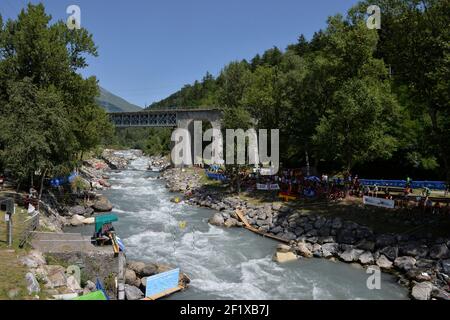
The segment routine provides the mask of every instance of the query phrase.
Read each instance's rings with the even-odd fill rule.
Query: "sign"
[[[179,285],[179,279],[180,269],[178,268],[173,270],[155,275],[147,278],[146,293],[147,298],[155,296],[160,294],[166,291],[175,290]]]
[[[275,175],[277,171],[273,168],[260,168],[259,173],[262,175],[267,176],[271,176]]]
[[[364,179],[359,179],[360,183],[365,186],[372,186],[376,184],[380,187],[396,187],[405,188],[407,183],[405,180],[386,180]],[[418,189],[422,188],[427,187],[432,190],[442,190],[440,191],[446,190],[447,187],[445,182],[441,181],[412,181],[411,186],[414,189]]]
[[[28,208],[28,214],[30,215],[34,213],[36,209],[31,203],[29,203]]]
[[[10,214],[6,213],[5,214],[5,222],[9,222],[10,220]]]
[[[280,190],[280,188],[278,184],[256,184],[257,190]]]
[[[257,190],[269,190],[270,186],[267,184],[256,184]]]
[[[370,205],[380,207],[388,208],[392,209],[395,208],[395,201],[393,200],[384,199],[380,198],[365,196],[363,198],[363,203],[366,205]]]

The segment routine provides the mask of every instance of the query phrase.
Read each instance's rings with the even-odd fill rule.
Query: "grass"
[[[13,289],[18,289],[19,291],[17,295],[14,299],[29,299],[28,293],[26,288],[27,286],[25,278],[25,274],[28,272],[25,266],[21,265],[19,261],[20,256],[25,253],[11,249],[0,249],[0,300],[6,300],[10,299],[8,292]]]
[[[19,289],[18,295],[13,298],[15,299],[32,299],[27,293],[25,276],[28,271],[26,267],[19,262],[20,257],[27,255],[29,247],[19,248],[20,238],[24,228],[23,222],[28,216],[27,211],[23,209],[16,207],[16,212],[13,218],[13,242],[11,247],[7,247],[7,237],[5,217],[5,212],[0,211],[0,300],[9,300],[8,292],[13,289]]]
[[[26,299],[30,298],[27,294],[25,275],[28,271],[19,261],[19,257],[27,255],[27,248],[23,249],[19,248],[20,237],[23,231],[23,221],[26,219],[27,215],[26,211],[16,207],[16,213],[13,217],[13,242],[12,247],[8,248],[7,245],[7,238],[5,216],[5,212],[0,211],[0,300],[10,299],[8,292],[13,289],[19,289],[18,295],[13,299]]]
[[[12,229],[13,235],[13,239],[12,248],[17,250],[21,248],[19,248],[20,239],[25,227],[24,222],[28,217],[28,214],[26,210],[18,207],[16,207],[16,213],[12,216],[13,221],[13,225]],[[5,221],[5,212],[0,211],[0,249],[7,248],[7,224]]]

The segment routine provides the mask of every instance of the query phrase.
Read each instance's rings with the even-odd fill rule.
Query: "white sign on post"
[[[367,196],[364,196],[363,199],[363,203],[366,205],[371,205],[379,207],[389,208],[390,209],[394,209],[395,207],[395,201],[393,200],[379,198]]]
[[[7,213],[5,213],[5,222],[9,222],[10,220],[10,215]]]

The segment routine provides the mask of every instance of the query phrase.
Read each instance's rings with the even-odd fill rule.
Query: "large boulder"
[[[375,247],[375,243],[372,241],[366,240],[368,239],[363,239],[357,243],[355,247],[358,249],[364,250],[367,251],[374,251]]]
[[[131,269],[127,268],[125,271],[125,283],[131,285],[135,285],[136,283],[136,278],[137,280],[136,273]]]
[[[76,215],[81,215],[81,216],[85,215],[86,210],[84,206],[81,206],[77,205],[79,206],[70,207],[67,212],[67,215],[71,216]]]
[[[337,234],[337,242],[343,244],[348,244],[350,245],[355,244],[356,240],[352,230],[350,229],[341,229]]]
[[[358,261],[358,259],[364,252],[363,250],[353,249],[348,249],[339,255],[339,256],[343,261],[348,262],[353,262]]]
[[[426,281],[430,281],[433,279],[432,278],[427,270],[423,269],[415,268],[411,268],[406,274],[407,278],[415,281],[422,282]]]
[[[238,225],[238,221],[237,220],[233,218],[230,218],[226,220],[224,224],[225,227],[228,228],[236,227]]]
[[[366,265],[372,265],[374,262],[375,261],[372,253],[370,252],[365,252],[359,256],[358,260],[361,264]]]
[[[334,219],[331,226],[334,229],[338,229],[342,228],[343,224],[342,220],[338,217]]]
[[[398,247],[387,246],[389,247],[382,248],[379,253],[385,255],[389,260],[394,261],[398,256]]]
[[[322,246],[319,244],[316,243],[312,245],[312,249],[311,249],[313,256],[317,258],[321,258],[323,257]]]
[[[322,249],[323,257],[328,258],[330,258],[336,255],[339,251],[339,245],[336,243],[326,243],[322,245]]]
[[[95,217],[88,217],[90,218],[85,218],[83,222],[86,225],[90,225],[95,223]]]
[[[70,224],[73,226],[80,226],[84,224],[85,218],[83,216],[79,215],[73,215],[73,216],[70,221]]]
[[[31,258],[27,256],[26,256],[19,258],[20,263],[28,268],[37,268],[38,266],[37,262],[35,261]]]
[[[96,284],[93,282],[89,280],[87,280],[85,288],[92,292],[96,290]]]
[[[406,272],[410,270],[414,267],[416,263],[416,259],[412,257],[407,256],[403,256],[395,259],[394,263],[395,267],[396,267],[401,270]]]
[[[290,232],[286,232],[281,235],[282,238],[288,240],[288,241],[295,240],[297,237],[294,233]]]
[[[139,300],[143,298],[144,297],[144,293],[138,288],[137,287],[126,284],[125,285],[125,296],[127,300]]]
[[[429,254],[432,259],[445,259],[450,258],[450,252],[446,244],[440,244],[438,245],[433,245],[435,246],[431,247],[430,252]]]
[[[436,299],[437,300],[444,300],[449,301],[450,299],[450,293],[447,292],[441,289],[437,288],[433,288],[432,294],[432,298]]]
[[[268,224],[269,223],[265,220],[257,219],[256,221],[256,225],[259,227],[267,226]]]
[[[82,290],[79,283],[75,277],[76,276],[72,276],[74,275],[67,277],[66,285],[68,289],[72,291],[73,292],[77,292]]]
[[[308,258],[311,258],[313,255],[311,251],[308,247],[306,243],[302,242],[299,242],[295,248],[296,252],[301,256]]]
[[[422,282],[415,285],[414,286],[411,294],[414,299],[419,300],[430,300],[433,288],[433,287],[432,283],[428,282]]]
[[[392,268],[393,264],[386,256],[382,255],[379,255],[381,256],[377,259],[376,264],[382,269],[388,270]]]
[[[396,237],[392,235],[388,234],[381,234],[383,235],[379,235],[376,240],[376,245],[378,248],[382,248],[395,245],[397,241]]]
[[[294,253],[290,252],[278,252],[278,251],[274,254],[273,259],[273,261],[280,263],[284,263],[293,261],[297,260],[297,256]]]
[[[29,269],[36,269],[36,268],[44,266],[46,263],[45,259],[42,254],[39,251],[33,250],[26,256],[24,256],[20,258],[19,259],[22,265],[26,266]]]
[[[67,282],[67,280],[65,272],[66,271],[64,267],[56,265],[47,265],[44,267],[47,274],[47,277],[48,281],[46,285],[47,288],[56,288],[66,286]]]
[[[209,219],[209,223],[212,225],[219,226],[223,226],[225,222],[223,216],[221,214],[217,213],[216,213]]]
[[[128,269],[130,269],[135,272],[138,276],[141,276],[145,267],[146,266],[144,262],[133,261],[129,261],[127,265]]]
[[[281,209],[282,205],[281,203],[272,203],[272,209],[275,211],[279,211]]]
[[[404,246],[400,247],[399,252],[400,255],[405,256],[411,256],[416,258],[423,258],[427,257],[429,251],[428,246],[415,243],[411,243]]]
[[[446,259],[448,260],[444,260],[440,261],[440,268],[444,274],[449,275],[450,277],[450,259]]]
[[[28,292],[30,295],[39,293],[40,291],[40,286],[33,273],[29,272],[25,275],[25,276],[27,287]]]
[[[146,264],[142,271],[143,272],[139,275],[142,277],[145,277],[152,276],[158,273],[158,266],[154,264]]]
[[[327,221],[326,218],[322,217],[318,217],[316,221],[314,223],[314,228],[319,229],[320,229],[324,226]]]
[[[289,245],[283,244],[278,244],[277,247],[277,251],[280,252],[284,253],[291,252],[291,247]]]
[[[113,206],[107,198],[103,196],[102,196],[95,200],[95,201],[93,205],[91,206],[94,211],[99,212],[108,212],[112,211],[113,207]]]

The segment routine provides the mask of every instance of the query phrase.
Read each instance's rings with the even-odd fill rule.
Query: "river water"
[[[173,295],[168,299],[267,299],[271,300],[298,299],[407,299],[407,290],[395,283],[394,278],[383,273],[380,290],[368,290],[366,283],[369,275],[363,270],[347,264],[331,262],[323,259],[305,259],[281,265],[271,260],[277,245],[275,241],[263,238],[241,228],[225,229],[209,225],[207,221],[214,211],[208,209],[192,207],[185,204],[174,204],[169,200],[175,196],[166,190],[164,181],[157,179],[157,174],[145,171],[148,159],[140,158],[132,162],[129,170],[111,173],[112,188],[103,192],[114,205],[114,211],[119,217],[119,221],[114,224],[119,236],[125,242],[127,258],[168,264],[179,267],[192,279],[188,290]]]

